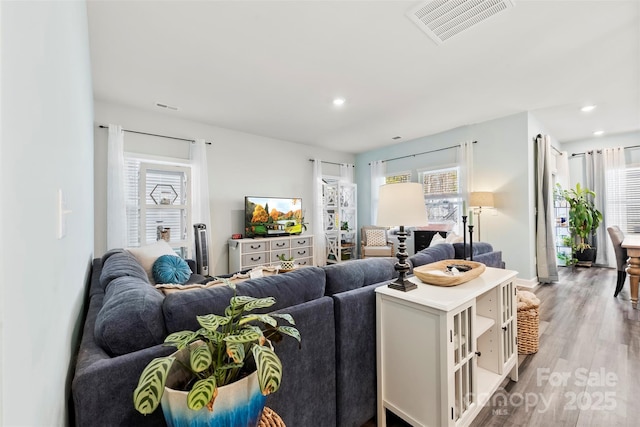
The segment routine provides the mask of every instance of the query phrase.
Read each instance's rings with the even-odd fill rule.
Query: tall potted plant
[[[579,261],[595,261],[596,252],[596,248],[591,246],[593,234],[600,224],[602,220],[602,213],[594,207],[593,199],[596,193],[577,183],[575,189],[565,190],[560,190],[562,197],[566,200],[569,205],[569,229],[572,239],[572,248],[575,258]]]
[[[275,298],[257,298],[233,295],[223,317],[212,314],[196,317],[201,328],[196,331],[183,331],[170,334],[165,340],[166,345],[175,346],[178,351],[171,355],[154,359],[143,370],[133,396],[134,406],[141,414],[150,414],[161,404],[166,422],[171,427],[194,425],[225,426],[257,426],[267,395],[279,390],[282,374],[281,361],[275,353],[272,342],[278,342],[285,334],[300,341],[299,331],[291,326],[278,326],[278,318],[294,325],[294,319],[288,314],[248,314],[251,310],[273,306]],[[226,280],[228,286],[235,287],[230,281]],[[262,324],[262,328],[255,324]]]

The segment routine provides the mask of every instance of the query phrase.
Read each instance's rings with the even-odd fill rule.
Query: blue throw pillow
[[[152,269],[153,277],[156,283],[160,284],[173,283],[183,284],[187,282],[192,273],[186,261],[175,255],[161,255],[154,263]]]

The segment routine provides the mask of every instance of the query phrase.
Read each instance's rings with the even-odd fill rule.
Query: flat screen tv
[[[266,237],[281,236],[293,234],[300,234],[302,230],[303,215],[301,198],[285,198],[271,197],[245,196],[245,237]]]

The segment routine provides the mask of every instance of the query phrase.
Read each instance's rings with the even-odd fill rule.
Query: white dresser
[[[313,235],[292,235],[291,236],[264,238],[230,239],[228,241],[229,273],[233,273],[253,267],[267,265],[277,265],[281,262],[278,257],[283,254],[286,257],[294,257],[295,265],[313,265]]]
[[[397,291],[384,286],[376,287],[377,321],[377,352],[378,426],[386,426],[385,409],[390,410],[413,426],[465,426],[469,424],[507,376],[517,382],[518,364],[516,339],[517,329],[517,316],[515,279],[518,272],[487,267],[485,272],[477,278],[458,286],[442,287],[418,283],[418,288],[408,292]]]

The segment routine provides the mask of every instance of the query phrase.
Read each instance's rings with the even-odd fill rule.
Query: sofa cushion
[[[176,255],[161,255],[154,263],[152,269],[153,276],[156,283],[167,284],[167,283],[182,284],[188,281],[192,273],[186,261]]]
[[[152,269],[155,262],[161,255],[176,255],[175,251],[174,251],[166,240],[159,240],[151,244],[139,247],[126,248],[134,256],[146,272],[150,283],[154,283]]]
[[[331,295],[349,290],[392,279],[398,276],[394,268],[397,259],[392,257],[380,257],[355,260],[330,265],[323,267],[326,275],[326,295]]]
[[[163,295],[146,281],[136,277],[122,276],[112,280],[107,286],[104,298],[104,303],[97,316],[94,330],[96,341],[108,354],[115,356],[129,353],[162,343],[166,335],[162,310]]]
[[[139,279],[148,283],[148,275],[133,255],[123,249],[110,251],[102,257],[102,270],[100,274],[100,283],[104,289],[111,281],[119,277],[127,276]]]
[[[278,310],[322,297],[325,291],[325,275],[323,269],[316,267],[305,267],[281,274],[252,279],[236,285],[236,294],[261,298],[270,296],[276,298],[276,304],[266,309],[257,310],[253,312],[268,312]],[[235,291],[227,286],[216,286],[214,287],[170,294],[165,297],[163,305],[163,310],[166,327],[169,333],[184,330],[196,330],[199,326],[196,319],[197,315],[215,314],[222,315]]]
[[[492,252],[493,248],[491,244],[484,242],[473,242],[472,246],[473,248],[473,256],[482,254]],[[453,245],[456,259],[463,259],[469,256],[470,252],[469,248],[469,244],[467,241],[466,246],[466,257],[465,254],[465,248],[464,243],[454,243]]]
[[[409,262],[412,269],[419,266],[447,259],[454,259],[454,246],[448,243],[444,242],[443,243],[437,244],[431,247],[425,248],[409,258]]]

